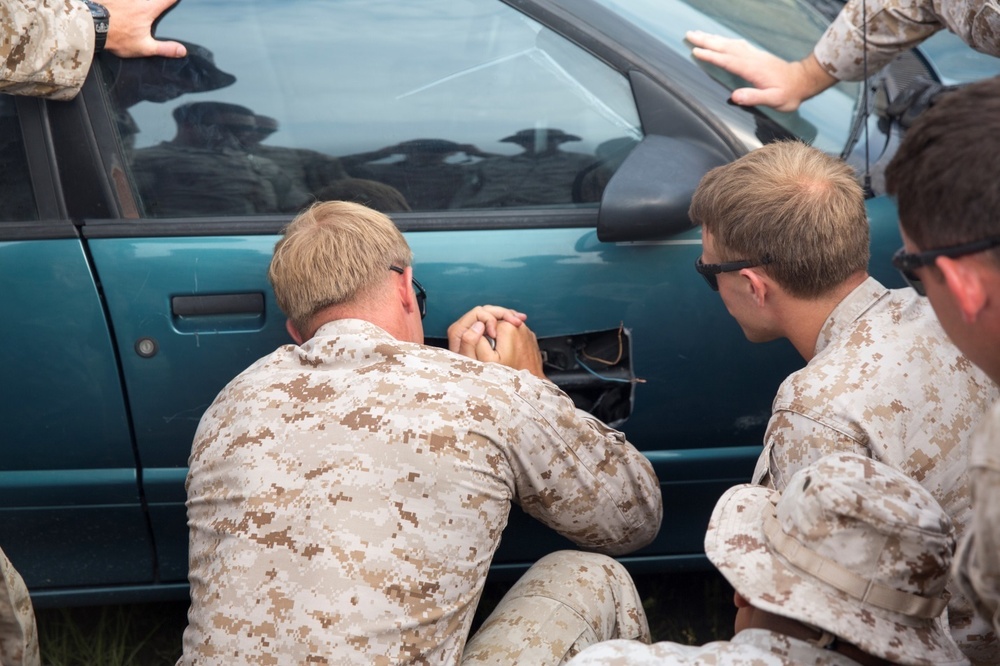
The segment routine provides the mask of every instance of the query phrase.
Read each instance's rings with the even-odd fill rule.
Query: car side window
[[[627,78],[578,47],[497,0],[424,0],[416,4],[381,0],[301,1],[286,3],[196,3],[180,5],[161,22],[157,34],[187,42],[190,55],[181,61],[103,59],[122,140],[145,217],[191,217],[290,213],[317,199],[358,200],[386,212],[552,206],[595,206],[611,174],[643,135]]]
[[[14,221],[37,220],[38,216],[30,180],[23,138],[17,114],[14,96],[0,93],[0,175],[0,221]]]

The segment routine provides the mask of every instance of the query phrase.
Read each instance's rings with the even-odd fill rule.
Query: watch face
[[[106,7],[98,3],[91,0],[83,0],[84,4],[86,4],[95,20],[95,26],[100,22],[105,26],[103,32],[107,33],[107,27],[110,14]]]

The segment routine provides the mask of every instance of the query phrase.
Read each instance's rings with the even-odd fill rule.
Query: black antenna
[[[868,121],[869,111],[869,84],[868,61],[867,28],[867,11],[866,0],[862,0],[863,56],[863,94],[862,101],[864,109],[863,116],[865,139],[865,169],[863,183],[864,194],[866,198],[870,198],[874,196],[871,184],[870,165],[869,161],[870,145]]]

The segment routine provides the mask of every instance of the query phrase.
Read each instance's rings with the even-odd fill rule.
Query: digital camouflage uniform
[[[745,629],[729,641],[719,641],[700,646],[691,646],[668,642],[658,642],[652,645],[644,645],[635,641],[615,640],[591,647],[569,662],[570,666],[664,666],[668,664],[710,666],[846,666],[857,666],[857,662],[839,653],[823,649],[806,642],[774,632],[761,629]]]
[[[974,602],[981,616],[990,619],[995,632],[1000,633],[1000,402],[998,402],[977,429],[972,439],[969,466],[970,481],[972,490],[973,513],[971,523],[956,555],[955,564],[955,576],[960,587]]]
[[[492,558],[506,524],[511,502],[582,546],[616,556],[650,543],[658,530],[662,509],[658,482],[648,461],[618,433],[580,410],[554,384],[497,364],[480,363],[445,350],[399,341],[369,322],[342,319],[324,325],[303,346],[285,345],[257,362],[229,384],[206,412],[196,434],[187,483],[192,603],[181,664],[289,663],[454,664],[459,661]]]
[[[95,45],[94,21],[88,8],[81,2],[62,0],[3,0],[0,4],[0,92],[48,97],[52,99],[64,100],[73,98],[84,83],[90,67]]]
[[[893,468],[852,452],[829,455],[795,473],[783,494],[749,483],[729,489],[716,504],[705,537],[705,554],[741,596],[757,610],[740,609],[737,624],[748,625],[729,642],[714,642],[700,648],[666,643],[647,645],[618,640],[589,647],[569,662],[569,666],[642,666],[678,664],[731,665],[742,666],[856,664],[844,656],[847,641],[862,652],[900,665],[968,664],[943,623],[947,597],[945,591],[955,542],[952,522],[938,502],[919,484]],[[799,622],[783,624],[782,631],[800,632],[807,638],[797,639],[778,633],[777,621],[761,612]]]
[[[928,302],[910,289],[888,290],[870,277],[835,307],[819,334],[814,358],[802,369],[789,376],[779,387],[765,436],[765,445],[752,480],[782,491],[793,472],[827,454],[838,451],[850,451],[875,458],[907,474],[930,491],[950,515],[960,536],[971,520],[969,481],[966,471],[970,436],[983,415],[998,397],[997,386],[949,341]],[[954,589],[949,618],[958,643],[971,654],[985,660],[996,657],[997,641],[989,626],[977,619],[969,601]]]
[[[861,80],[864,76],[864,35],[862,13],[863,1],[867,9],[867,63],[869,72],[875,72],[899,54],[914,47],[938,31],[946,29],[954,33],[974,49],[993,56],[1000,56],[1000,0],[849,0],[814,48],[814,55],[827,72],[839,80]]]
[[[37,666],[40,662],[37,629],[30,596],[23,580],[4,553],[0,549],[0,575],[4,584],[0,592],[0,666]]]
[[[513,586],[467,644],[462,657],[462,666],[509,666],[523,664],[534,666],[557,666],[592,644],[620,638],[648,645],[650,636],[641,598],[629,574],[619,562],[605,555],[576,551],[560,551],[543,557]]]

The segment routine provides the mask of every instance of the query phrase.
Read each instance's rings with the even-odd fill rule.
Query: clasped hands
[[[474,308],[461,317],[448,328],[448,341],[450,350],[466,357],[482,361],[499,363],[518,370],[527,370],[539,378],[545,378],[541,355],[535,335],[525,323],[527,315],[512,309],[491,305],[482,305]]]

